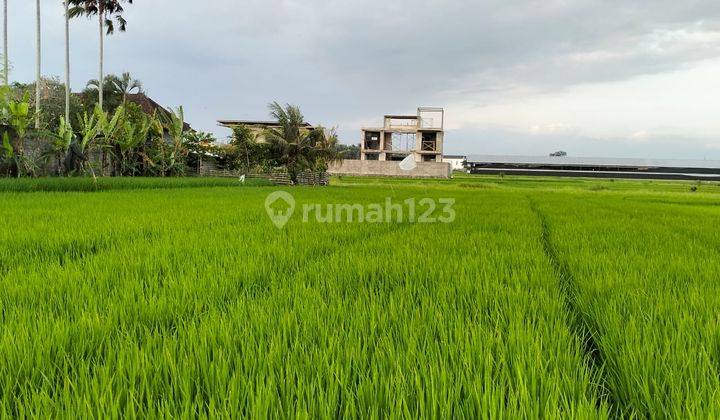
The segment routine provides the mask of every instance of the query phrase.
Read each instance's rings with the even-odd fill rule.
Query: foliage
[[[222,187],[261,186],[272,186],[269,181],[258,179],[249,179],[242,183],[236,178],[186,177],[168,178],[146,177],[141,178],[123,177],[110,177],[98,178],[95,182],[87,177],[44,177],[42,178],[30,178],[14,179],[0,178],[0,192],[26,193],[45,192],[91,192],[114,191],[143,190],[151,189],[156,190]]]
[[[75,173],[83,173],[87,171],[91,172],[93,178],[97,177],[90,163],[90,153],[101,133],[101,128],[98,119],[98,114],[102,113],[97,106],[94,112],[90,114],[86,111],[78,118],[80,122],[78,135],[72,140],[65,157],[64,164],[65,169],[68,174]]]
[[[169,138],[172,142],[174,146],[182,147],[185,133],[185,126],[184,111],[182,105],[176,109],[169,108],[168,113],[164,113],[160,116],[163,127],[166,131]]]
[[[159,163],[155,167],[160,170],[159,176],[180,176],[185,174],[188,151],[185,145],[185,130],[184,111],[182,105],[176,109],[169,109],[167,113],[163,113],[158,116],[161,125],[156,124],[156,128],[163,131],[164,134],[155,139],[153,152],[154,162]]]
[[[25,137],[34,115],[31,111],[28,95],[24,95],[26,96],[20,101],[9,100],[7,104],[8,117],[8,123],[13,129],[18,138],[19,145],[21,141]]]
[[[358,144],[347,145],[343,144],[338,144],[337,147],[338,151],[343,154],[342,155],[344,159],[353,160],[358,160],[361,158],[360,149],[360,145]]]
[[[124,9],[122,3],[127,3],[132,4],[134,0],[69,0],[71,6],[69,14],[72,19],[81,16],[85,16],[89,17],[101,15],[105,26],[107,35],[114,34],[116,22],[121,33],[126,31],[127,23],[123,16]]]
[[[141,167],[135,156],[140,147],[144,145],[148,138],[152,124],[152,117],[142,116],[140,121],[132,122],[128,120],[123,121],[122,129],[119,136],[115,141],[115,154],[116,164],[114,168],[115,174],[120,176],[127,175],[133,176],[141,174]]]
[[[43,110],[48,127],[33,131],[33,136],[46,140],[42,152],[34,151],[32,156],[24,154],[23,145],[34,112],[30,98],[36,86],[15,84],[12,88],[0,90],[0,134],[4,133],[0,150],[0,170],[7,174],[18,175],[35,175],[39,161],[49,171],[48,162],[54,162],[58,175],[89,175],[136,176],[183,176],[189,167],[199,170],[203,159],[215,159],[220,166],[245,172],[285,168],[295,183],[301,171],[325,171],[331,163],[346,157],[334,129],[327,130],[322,127],[308,128],[298,107],[288,105],[284,108],[276,103],[270,105],[271,115],[280,122],[280,128],[270,130],[264,135],[268,142],[259,142],[249,127],[235,127],[230,145],[216,146],[214,137],[207,133],[188,131],[183,108],[171,109],[159,109],[157,115],[147,115],[139,105],[125,100],[126,94],[143,89],[141,83],[125,72],[122,77],[109,75],[104,82],[106,110],[98,108],[96,91],[100,83],[91,80],[82,95],[72,95],[72,120],[67,122],[64,117],[64,86],[56,79],[44,79],[40,87],[47,96]],[[23,99],[16,99],[22,93]]]
[[[186,151],[184,139],[170,136],[185,135],[181,109],[167,114],[165,128],[157,116],[145,114],[137,104],[129,102],[125,105],[120,105],[112,112],[103,111],[96,105],[92,112],[84,111],[75,117],[75,125],[61,117],[57,128],[53,131],[41,131],[36,133],[48,139],[46,148],[41,157],[46,164],[51,160],[56,162],[59,174],[72,175],[91,175],[95,178],[98,173],[107,174],[108,169],[113,176],[180,175],[184,173]],[[28,102],[16,102],[10,99],[0,109],[5,122],[8,141],[0,149],[0,158],[7,162],[3,165],[4,170],[16,174],[19,168],[30,174],[34,173],[33,162],[28,159],[22,160],[23,152],[19,138],[26,135],[28,126],[32,118]]]
[[[242,171],[243,173],[247,173],[259,168],[266,169],[270,169],[273,165],[268,162],[268,149],[267,144],[259,143],[256,135],[247,125],[240,125],[233,128],[233,134],[230,143],[221,150],[224,163],[229,169]]]
[[[109,75],[110,81],[114,86],[116,91],[121,93],[123,97],[123,103],[125,103],[128,95],[134,92],[137,93],[143,93],[142,82],[136,79],[132,78],[129,72],[125,72],[119,77],[113,75]]]
[[[5,160],[9,162],[13,162],[15,158],[14,148],[12,146],[9,133],[6,131],[2,131],[2,154],[0,154],[0,158],[4,161]]]
[[[124,101],[124,96],[122,91],[120,91],[115,83],[117,77],[113,75],[108,75],[103,78],[103,107],[105,111],[114,112]],[[87,109],[94,109],[99,102],[98,89],[100,83],[97,79],[93,79],[87,82],[86,88],[82,91],[80,95],[83,105]]]
[[[184,133],[184,146],[187,151],[187,166],[194,169],[199,172],[204,159],[214,159],[217,155],[218,149],[215,145],[216,139],[213,134],[199,131],[192,131]]]
[[[334,130],[328,132],[322,127],[310,129],[305,126],[304,117],[298,106],[288,105],[284,107],[275,101],[269,107],[271,116],[279,123],[279,128],[268,129],[264,137],[268,140],[270,160],[286,168],[292,181],[296,183],[298,175],[304,170],[325,170],[328,164],[343,158],[337,150],[338,140]]]
[[[41,79],[42,113],[42,123],[41,130],[55,132],[59,127],[60,123],[60,118],[65,116],[65,85],[56,77]],[[30,111],[34,117],[35,109],[35,83],[26,84],[14,83],[10,88],[9,96],[17,100],[21,100],[25,97],[29,98]],[[81,98],[76,95],[71,95],[70,101],[71,117],[73,117],[82,111],[83,104]],[[74,120],[70,122],[75,127],[78,123],[78,121]]]
[[[122,104],[126,104],[128,95],[134,93],[143,93],[142,84],[139,80],[133,79],[129,72],[125,72],[120,76],[109,74],[103,78],[103,87],[104,105],[105,109],[113,113],[116,108]],[[87,84],[85,89],[82,94],[83,102],[88,106],[94,107],[98,100],[97,94],[100,83],[97,79],[91,79]]]
[[[60,124],[56,132],[50,134],[51,141],[49,147],[44,154],[45,163],[51,159],[55,161],[60,175],[64,172],[63,167],[65,158],[68,154],[75,138],[75,134],[71,124],[61,117]]]
[[[317,126],[311,133],[312,140],[314,145],[315,159],[313,166],[309,169],[322,172],[326,171],[331,164],[344,160],[344,154],[340,149],[336,129],[332,129],[328,130],[321,126]]]
[[[2,134],[2,153],[0,156],[0,162],[5,168],[6,174],[19,176],[28,175],[34,175],[36,166],[32,159],[25,155],[25,150],[24,145],[29,126],[32,122],[34,115],[31,110],[27,92],[21,100],[9,99],[6,92],[4,92],[0,112],[3,127]]]

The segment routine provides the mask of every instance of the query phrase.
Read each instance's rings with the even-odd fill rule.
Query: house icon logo
[[[294,213],[296,204],[294,198],[290,193],[283,191],[277,191],[268,195],[265,201],[265,208],[268,215],[273,223],[278,229],[282,229],[287,224]]]

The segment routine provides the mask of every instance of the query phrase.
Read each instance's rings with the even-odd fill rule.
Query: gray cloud
[[[182,0],[140,0],[128,7],[129,33],[113,36],[108,43],[107,67],[110,72],[130,71],[143,80],[150,94],[163,104],[185,105],[193,126],[225,134],[214,125],[217,118],[266,118],[266,103],[275,100],[300,104],[309,120],[329,125],[340,124],[344,140],[351,141],[358,137],[358,122],[378,119],[383,113],[411,111],[418,105],[443,105],[457,103],[490,104],[530,92],[557,91],[577,85],[629,79],[640,75],[664,73],[688,67],[701,60],[720,56],[720,2],[709,0],[592,0],[480,0],[458,1],[426,0],[414,1],[348,0],[341,2],[282,0],[215,0],[199,3]],[[34,60],[33,9],[31,2],[11,1],[11,60],[14,65],[13,79],[32,80]],[[85,80],[96,77],[96,39],[94,22],[80,20],[73,23],[73,86],[79,90]],[[62,74],[62,2],[44,0],[45,74]],[[474,134],[467,130],[456,132],[462,140]],[[472,148],[472,142],[458,141]]]
[[[477,130],[462,129],[453,133],[456,140],[447,146],[447,154],[465,154],[469,150],[476,150],[480,153],[516,155],[537,155],[544,156],[555,151],[562,150],[575,157],[615,157],[685,159],[705,159],[710,155],[717,156],[720,146],[714,138],[702,138],[667,135],[649,136],[640,140],[624,138],[598,138],[571,132],[550,134],[546,133],[535,134],[517,131],[502,127],[493,126]]]

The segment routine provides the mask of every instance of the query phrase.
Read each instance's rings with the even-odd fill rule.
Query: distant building
[[[166,118],[171,114],[168,110],[149,97],[144,93],[138,93],[134,94],[128,94],[126,98],[127,101],[138,105],[146,115],[156,115],[162,118]],[[192,127],[186,122],[184,122],[184,131],[192,131]]]
[[[468,155],[466,164],[467,172],[474,174],[494,174],[581,177],[647,179],[674,179],[720,181],[720,161],[704,160],[662,159],[604,158],[591,158],[552,156],[513,156],[491,155]]]
[[[265,121],[243,120],[218,120],[218,125],[231,129],[240,126],[247,126],[256,136],[256,141],[263,143],[266,141],[265,136],[265,131],[269,129],[279,129],[281,125],[276,121]],[[304,123],[302,128],[311,131],[316,127],[308,123]]]
[[[452,170],[463,170],[465,162],[467,157],[460,155],[444,155],[442,158],[442,162],[450,163]]]
[[[362,129],[361,160],[397,161],[405,159],[409,155],[413,156],[417,162],[442,162],[442,156],[444,137],[444,110],[440,108],[421,108],[417,110],[417,115],[385,115],[383,127],[367,127]]]

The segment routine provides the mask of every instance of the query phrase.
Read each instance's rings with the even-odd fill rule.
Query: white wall
[[[462,170],[464,169],[463,162],[464,164],[464,159],[447,158],[443,158],[442,162],[450,163],[453,170]]]

